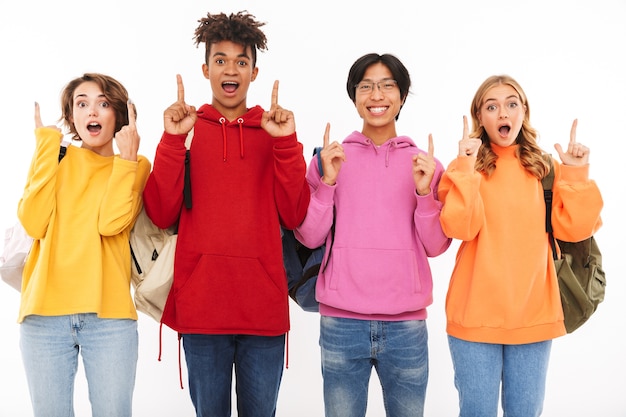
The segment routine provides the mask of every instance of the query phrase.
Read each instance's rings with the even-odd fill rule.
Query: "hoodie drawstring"
[[[225,162],[227,159],[227,147],[226,130],[225,123],[226,119],[222,116],[219,120],[220,123],[222,128],[223,144],[223,161]]]
[[[181,342],[182,334],[178,333],[178,359],[179,377],[179,381],[181,389],[184,389],[183,383],[182,370],[182,363],[181,346]],[[162,354],[162,327],[164,323],[160,322],[159,327],[159,341],[158,360],[160,363]]]
[[[244,157],[244,152],[243,133],[243,118],[239,118],[238,117],[237,122],[239,125],[240,146],[240,156],[242,160]]]
[[[181,389],[184,389],[183,382],[182,372],[181,345],[182,334],[178,332],[178,360],[179,376],[179,380]]]
[[[227,141],[226,124],[226,120],[223,116],[219,120],[222,128],[223,150],[223,161],[226,162],[227,160]],[[243,129],[243,125],[244,119],[240,117],[236,120],[239,126],[239,136],[240,152],[240,156],[243,160],[244,156],[244,152]]]

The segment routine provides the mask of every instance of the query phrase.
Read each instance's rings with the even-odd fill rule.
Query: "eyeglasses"
[[[390,92],[394,90],[397,85],[397,81],[392,79],[384,79],[378,82],[368,81],[362,81],[355,86],[356,92],[360,94],[368,94],[373,92],[376,85],[381,92]]]

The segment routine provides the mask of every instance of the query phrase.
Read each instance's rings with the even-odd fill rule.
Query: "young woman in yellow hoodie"
[[[503,415],[531,417],[540,415],[542,411],[551,340],[566,333],[556,274],[545,226],[545,206],[541,180],[550,170],[536,141],[537,133],[530,123],[530,109],[525,93],[517,82],[509,76],[489,76],[478,89],[471,104],[472,130],[464,116],[464,129],[457,158],[451,162],[440,182],[439,197],[444,204],[440,218],[444,232],[450,237],[462,240],[450,282],[446,301],[447,331],[455,375],[455,385],[459,394],[460,416],[496,417],[501,388]],[[601,225],[602,196],[595,182],[589,179],[589,149],[576,141],[576,119],[572,126],[567,149],[554,145],[562,163],[554,162],[555,176],[552,219],[555,238],[568,241],[580,241],[592,235]]]
[[[142,192],[150,170],[150,162],[138,153],[140,139],[135,124],[136,113],[124,86],[108,75],[89,73],[68,82],[61,95],[62,120],[74,141],[80,141],[81,146],[68,146],[64,158],[60,161],[59,146],[64,134],[55,126],[44,126],[40,117],[39,106],[35,104],[35,149],[23,195],[18,208],[18,217],[28,234],[35,240],[24,268],[19,316],[20,328],[20,345],[30,393],[34,416],[73,416],[73,390],[80,352],[83,359],[93,416],[130,417],[138,351],[137,314],[130,292],[130,259],[129,234],[142,205]],[[114,153],[114,141],[120,153]]]

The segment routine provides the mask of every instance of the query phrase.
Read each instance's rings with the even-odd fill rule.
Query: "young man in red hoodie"
[[[145,211],[157,226],[165,228],[179,222],[173,284],[162,317],[162,323],[181,334],[188,371],[190,395],[198,416],[229,416],[231,412],[231,392],[233,365],[236,376],[238,415],[274,416],[284,361],[285,335],[289,328],[289,307],[286,276],[283,265],[280,226],[292,229],[299,225],[305,216],[310,196],[305,177],[306,167],[302,146],[297,140],[293,113],[278,106],[278,81],[274,83],[269,112],[258,106],[248,108],[246,104],[248,88],[257,76],[256,52],[266,49],[266,38],[254,16],[244,12],[227,15],[223,13],[202,17],[195,33],[196,44],[205,43],[206,53],[202,71],[211,84],[212,102],[197,109],[185,103],[182,78],[177,76],[178,100],[164,111],[164,133],[156,151],[153,170],[149,177],[144,194]],[[186,156],[185,139],[193,128],[190,152],[191,208],[183,203]]]

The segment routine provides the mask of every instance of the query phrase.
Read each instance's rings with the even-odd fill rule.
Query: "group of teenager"
[[[341,141],[331,140],[330,124],[325,127],[322,151],[307,162],[296,133],[294,113],[278,105],[278,81],[273,86],[270,109],[247,105],[247,92],[258,73],[257,52],[267,49],[267,40],[256,17],[246,12],[209,14],[198,21],[194,41],[207,47],[202,70],[211,87],[212,101],[197,108],[185,101],[183,78],[177,75],[177,99],[163,114],[164,130],[152,164],[140,154],[135,109],[123,84],[105,74],[89,73],[70,81],[61,94],[62,122],[79,146],[69,146],[61,163],[58,155],[63,133],[56,126],[44,126],[35,104],[36,146],[18,213],[22,225],[35,240],[24,271],[19,314],[20,345],[35,417],[73,416],[73,389],[79,354],[83,358],[93,417],[131,416],[138,350],[137,313],[131,296],[129,233],[142,207],[157,227],[178,226],[174,278],[161,321],[180,335],[184,351],[190,396],[197,416],[230,416],[234,372],[238,416],[274,417],[284,365],[286,335],[290,328],[288,291],[282,256],[281,227],[294,230],[299,242],[311,248],[326,243],[327,250],[315,289],[320,308],[320,348],[325,416],[356,417],[366,413],[370,375],[374,367],[382,387],[384,407],[389,417],[423,416],[429,371],[427,309],[433,302],[430,258],[443,254],[457,238],[460,243],[446,298],[447,331],[461,416],[497,416],[499,402],[507,417],[541,415],[552,339],[566,334],[555,268],[545,227],[545,206],[541,181],[549,170],[531,123],[529,102],[519,83],[507,75],[490,76],[479,86],[470,106],[471,125],[464,116],[457,157],[445,168],[435,156],[432,136],[423,150],[410,137],[396,133],[396,123],[412,85],[408,70],[395,55],[372,53],[359,57],[349,70],[345,87],[363,125]],[[557,144],[552,219],[554,237],[577,242],[592,235],[601,225],[602,196],[595,182],[589,178],[589,148],[577,142],[575,120],[566,149]],[[192,206],[184,205],[185,168],[189,169]]]

